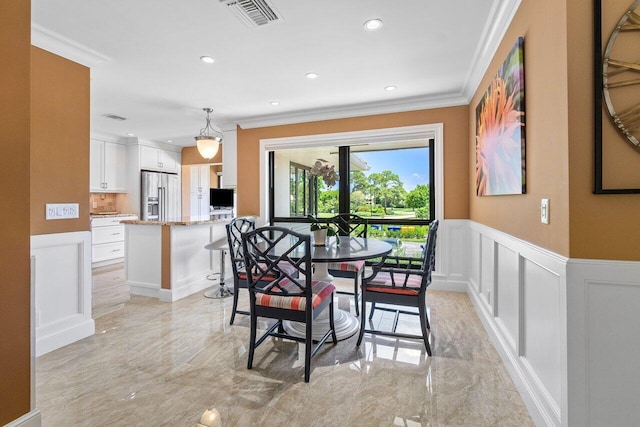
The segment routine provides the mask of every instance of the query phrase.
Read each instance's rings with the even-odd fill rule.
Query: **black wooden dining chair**
[[[249,311],[237,310],[239,294],[239,289],[248,287],[246,276],[244,272],[244,257],[242,247],[241,234],[256,229],[255,222],[252,218],[240,217],[232,219],[230,223],[226,225],[227,236],[233,274],[233,302],[230,320],[230,324],[233,325],[237,313],[247,315],[251,314]]]
[[[237,309],[239,296],[239,289],[248,287],[247,276],[244,265],[244,259],[241,234],[245,232],[255,230],[256,227],[254,219],[249,217],[238,217],[233,219],[226,226],[228,242],[233,274],[233,302],[230,320],[230,325],[233,325],[236,314],[250,315],[250,311],[240,310]],[[285,265],[281,268],[288,269],[290,274],[295,274],[290,266]],[[269,279],[267,276],[265,280]]]
[[[377,264],[372,267],[373,273],[364,279],[362,287],[362,297],[360,332],[356,346],[360,346],[365,332],[373,334],[388,335],[402,338],[423,339],[427,353],[431,357],[431,348],[429,342],[430,326],[426,306],[426,291],[431,281],[431,274],[435,264],[435,252],[437,233],[439,223],[436,219],[429,224],[429,230],[422,258],[417,258],[393,256],[386,256]],[[376,309],[381,310],[395,312],[393,325],[390,331],[385,331],[366,328],[366,302],[371,302],[370,322]],[[396,332],[399,314],[419,315],[422,335],[405,334]],[[376,304],[417,307],[419,313],[383,306],[379,306]],[[418,269],[414,268],[418,262],[420,265]]]
[[[363,280],[365,272],[365,260],[359,261],[350,261],[329,263],[327,268],[330,274],[336,277],[350,278],[354,278],[354,288],[353,292],[337,291],[338,294],[354,295],[355,309],[356,315],[359,315],[359,287]],[[347,213],[343,213],[335,216],[330,219],[330,223],[336,227],[338,236],[349,236],[367,238],[368,221],[366,219],[354,214]]]
[[[242,240],[246,271],[251,273],[247,275],[250,298],[251,325],[250,330],[250,343],[247,367],[252,368],[255,349],[269,336],[283,338],[305,343],[305,363],[304,380],[308,383],[310,376],[310,360],[331,335],[335,346],[337,342],[334,325],[333,305],[334,285],[329,282],[312,280],[311,249],[310,236],[297,233],[289,229],[278,227],[263,227],[242,234]],[[312,331],[313,321],[323,310],[329,308],[329,329],[313,348]],[[305,323],[305,338],[288,335],[283,326],[283,320]],[[261,337],[257,338],[257,317],[263,317],[277,320]],[[277,245],[280,251],[273,252]]]

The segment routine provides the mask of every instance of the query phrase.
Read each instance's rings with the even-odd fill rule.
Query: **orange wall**
[[[516,15],[476,92],[470,104],[468,120],[469,124],[469,171],[475,171],[475,109],[489,84],[519,36],[524,36],[525,90],[526,178],[527,193],[523,195],[494,196],[476,197],[475,174],[469,174],[470,219],[566,256],[569,256],[569,225],[568,124],[568,101],[566,29],[567,16],[565,3],[554,0],[539,0],[535,2],[522,2]],[[550,225],[540,223],[540,202],[542,198],[550,199]],[[591,147],[592,142],[585,142],[586,150]],[[582,41],[586,48],[588,44],[586,39]]]
[[[89,90],[89,69],[85,67],[33,46],[31,52],[32,70],[31,86],[32,94],[31,114],[34,119],[31,124],[31,235],[89,230],[89,132],[90,95]],[[79,203],[79,219],[45,220],[45,203]]]
[[[0,270],[2,274],[2,284],[0,288],[0,364],[2,371],[0,383],[0,425],[5,425],[30,411],[30,299],[29,180],[30,98],[30,1],[10,0],[0,2],[0,79],[2,86],[0,93],[0,134],[2,138],[2,155],[0,159],[0,179],[3,183],[0,228]]]
[[[445,218],[468,218],[469,213],[468,198],[468,183],[469,171],[467,166],[468,106],[455,107],[340,119],[252,129],[238,129],[238,174],[237,179],[238,215],[259,215],[259,140],[263,139],[378,129],[438,123],[444,123],[445,209]]]
[[[518,36],[525,36],[526,142],[527,194],[522,196],[476,197],[474,176],[470,175],[470,215],[471,219],[571,258],[622,260],[640,261],[640,228],[636,225],[640,209],[640,195],[594,195],[594,152],[592,66],[593,15],[592,3],[579,0],[541,0],[534,3],[523,1],[471,103],[469,112],[470,134],[470,171],[475,168],[475,108],[487,85]],[[622,182],[637,180],[640,163],[640,152],[628,149],[624,140],[608,142],[617,143],[636,166],[604,165]],[[540,198],[550,198],[550,225],[541,224],[539,220]],[[618,136],[609,132],[604,139],[611,140]]]
[[[569,100],[568,111],[569,131],[568,144],[570,156],[569,165],[570,199],[570,245],[572,258],[610,259],[640,261],[640,227],[638,227],[638,217],[640,213],[640,194],[618,195],[593,195],[593,132],[592,47],[592,3],[579,0],[567,0],[568,50],[571,54],[568,64],[568,83]],[[640,152],[630,149],[628,144],[616,134],[612,134],[610,143],[619,145],[633,161],[632,168],[621,164],[609,166],[609,170],[615,167],[615,173],[623,180],[627,177],[637,177],[640,169]],[[608,35],[604,30],[603,41],[608,40]],[[626,8],[631,2],[625,0]],[[602,122],[607,122],[606,116]]]
[[[205,159],[200,155],[195,146],[189,147],[184,147],[182,150],[181,157],[182,165],[192,165],[214,163],[222,163],[222,152],[224,143],[220,145],[218,153],[210,160]]]

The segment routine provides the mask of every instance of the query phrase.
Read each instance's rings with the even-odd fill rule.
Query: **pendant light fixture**
[[[208,160],[212,159],[218,152],[220,143],[222,142],[223,134],[221,130],[211,123],[210,114],[213,110],[210,108],[203,108],[207,115],[205,127],[200,130],[200,135],[195,137],[198,151],[202,157]]]

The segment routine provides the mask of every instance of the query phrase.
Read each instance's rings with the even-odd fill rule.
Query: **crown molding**
[[[275,115],[269,115],[243,119],[239,119],[235,122],[226,121],[221,125],[225,127],[237,124],[244,129],[293,124],[365,116],[380,114],[385,114],[437,108],[450,107],[468,104],[468,100],[459,93],[443,94],[420,97],[406,98],[392,101],[342,106],[336,106],[327,108],[308,110],[300,112],[287,112]]]
[[[493,5],[489,13],[487,20],[487,24],[482,34],[475,53],[472,60],[462,93],[469,104],[489,66],[495,54],[521,3],[521,0],[497,0]]]
[[[111,61],[111,58],[72,40],[38,25],[32,22],[31,27],[31,44],[55,54],[90,68],[102,63]]]

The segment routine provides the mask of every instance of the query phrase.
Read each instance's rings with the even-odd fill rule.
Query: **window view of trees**
[[[398,252],[418,255],[426,237],[431,214],[430,151],[429,146],[424,143],[400,148],[397,144],[388,144],[389,149],[372,150],[368,147],[354,147],[347,151],[351,170],[349,176],[344,176],[337,170],[339,162],[337,147],[333,147],[292,150],[283,150],[275,153],[273,174],[274,178],[274,217],[286,222],[286,217],[303,220],[312,215],[320,219],[331,217],[340,212],[340,182],[348,181],[348,206],[341,209],[369,219],[369,236],[385,239],[394,244]],[[340,180],[333,185],[312,173],[312,166],[317,160],[328,167],[336,167]],[[282,210],[282,203],[288,199],[286,211]],[[289,171],[285,176],[281,174],[282,169]]]
[[[361,171],[351,172],[350,212],[364,217],[379,218],[397,217],[408,218],[429,219],[430,188],[429,184],[418,184],[412,191],[405,190],[404,184],[396,173],[389,170],[385,170],[378,173],[372,173],[367,176]],[[322,182],[318,180],[318,209],[316,215],[323,217],[328,217],[338,212],[338,203],[339,191],[335,189],[326,189]]]

